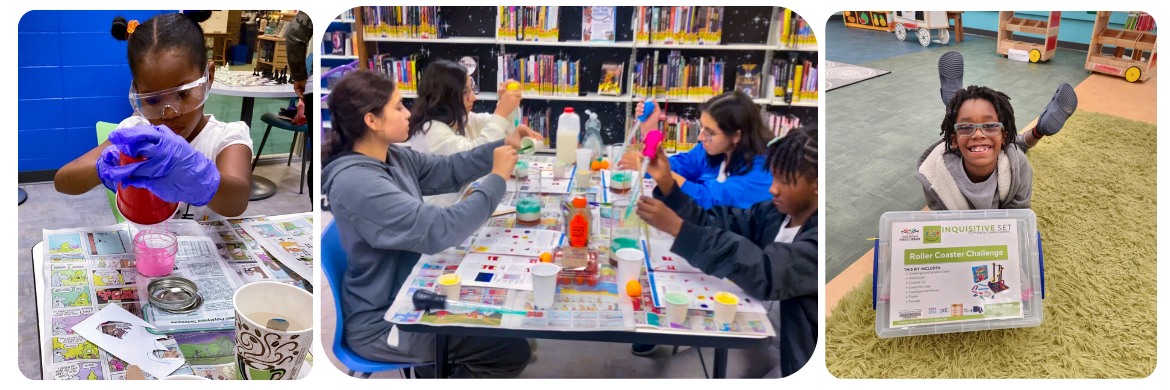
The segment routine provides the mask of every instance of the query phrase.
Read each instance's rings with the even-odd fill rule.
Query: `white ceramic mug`
[[[313,299],[311,294],[300,288],[277,282],[253,282],[239,288],[234,294],[236,347],[236,379],[283,380],[296,379],[313,342],[314,334],[313,323]],[[266,324],[275,317],[289,321],[290,331],[281,331],[267,328]]]

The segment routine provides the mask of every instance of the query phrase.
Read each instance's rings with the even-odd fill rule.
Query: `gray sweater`
[[[928,147],[920,157],[916,166],[915,176],[922,184],[929,210],[1012,209],[1030,208],[1030,198],[1032,194],[1032,171],[1025,154],[1028,147],[1021,137],[1020,142],[1002,148],[997,169],[990,178],[980,183],[974,183],[966,176],[961,154],[945,152],[945,145],[941,139]]]
[[[384,162],[355,152],[334,158],[324,167],[322,192],[326,196],[348,258],[348,267],[341,288],[342,315],[346,323],[345,340],[360,354],[361,346],[370,343],[385,343],[392,325],[382,318],[421,255],[437,253],[461,243],[487,221],[505,192],[505,178],[490,174],[494,149],[503,145],[503,140],[482,145],[471,150],[447,156],[424,155],[399,146],[391,146]],[[464,201],[445,208],[423,203],[422,196],[453,192],[484,175],[489,175]]]

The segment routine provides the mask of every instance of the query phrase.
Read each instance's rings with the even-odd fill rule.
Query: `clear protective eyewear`
[[[205,70],[204,75],[196,81],[180,86],[160,91],[138,94],[133,81],[129,93],[129,99],[135,113],[147,119],[159,119],[168,114],[168,110],[175,115],[182,115],[192,111],[204,105],[209,95],[211,84],[208,79],[208,71]]]
[[[985,137],[992,137],[1000,134],[1003,126],[1002,123],[996,122],[988,122],[983,124],[963,123],[956,123],[954,127],[957,134],[962,137],[970,137],[975,134],[976,130],[980,130]]]

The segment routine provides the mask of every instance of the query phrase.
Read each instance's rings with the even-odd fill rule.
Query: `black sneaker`
[[[1069,83],[1062,83],[1058,88],[1052,99],[1047,106],[1039,118],[1035,129],[1040,135],[1048,136],[1056,134],[1063,126],[1066,120],[1075,112],[1078,102],[1074,89]]]
[[[943,103],[947,106],[958,90],[963,89],[963,83],[964,63],[962,55],[956,51],[948,51],[941,56],[938,63],[938,68],[941,86],[940,90]]]
[[[632,344],[632,353],[637,356],[644,356],[642,357],[650,356],[656,349],[657,345],[649,344]]]

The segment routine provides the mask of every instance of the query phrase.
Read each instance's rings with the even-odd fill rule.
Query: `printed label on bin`
[[[1014,219],[997,220],[927,221],[893,223],[893,236],[891,240],[891,274],[890,315],[891,327],[906,327],[924,325],[1022,317],[1018,225]]]

